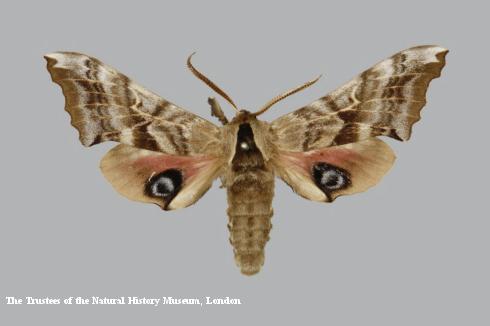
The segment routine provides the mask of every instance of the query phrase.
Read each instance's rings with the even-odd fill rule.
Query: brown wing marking
[[[60,85],[66,100],[65,108],[71,116],[71,123],[80,132],[80,140],[84,146],[89,146],[105,141],[110,140],[144,149],[179,155],[191,155],[209,153],[219,144],[220,134],[220,129],[210,122],[182,109],[138,85],[129,78],[95,58],[82,54],[70,52],[57,52],[46,55],[47,67],[54,82]]]
[[[445,56],[448,50],[437,46],[419,46],[402,51],[370,68],[343,86],[329,94],[294,112],[283,116],[272,123],[271,130],[276,139],[277,146],[281,149],[289,151],[305,151],[356,142],[375,136],[384,135],[400,140],[409,140],[412,125],[420,119],[420,112],[426,101],[426,91],[431,80],[440,76],[441,71],[445,63]]]

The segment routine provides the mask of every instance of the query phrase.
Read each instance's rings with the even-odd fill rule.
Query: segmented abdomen
[[[273,214],[272,205],[272,201],[274,189],[274,176],[271,170],[261,168],[242,172],[235,174],[232,183],[227,187],[228,201],[228,209],[227,211],[229,219],[228,226],[230,233],[230,243],[233,245],[236,264],[240,267],[242,273],[248,275],[257,274],[264,263],[264,249],[265,245],[269,239],[269,233],[272,227],[271,220]]]

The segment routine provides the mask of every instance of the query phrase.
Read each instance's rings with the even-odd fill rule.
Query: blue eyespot
[[[320,162],[313,165],[312,174],[314,180],[316,184],[320,189],[326,193],[329,193],[333,191],[343,189],[349,186],[351,182],[350,177],[347,171],[324,162]]]
[[[174,169],[170,169],[153,176],[152,176],[148,182],[147,182],[145,191],[149,196],[154,197],[159,197],[167,200],[175,196],[181,188],[183,179],[181,171]]]

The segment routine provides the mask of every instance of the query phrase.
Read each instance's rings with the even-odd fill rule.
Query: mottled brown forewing
[[[45,56],[48,63],[47,67],[54,82],[60,85],[66,100],[65,108],[71,116],[72,125],[79,131],[81,143],[87,147],[104,141],[111,140],[140,148],[169,154],[188,155],[210,153],[218,146],[220,137],[220,129],[210,122],[182,109],[140,86],[124,75],[95,58],[82,54],[70,52],[57,52]]]
[[[356,142],[373,137],[383,135],[400,140],[409,140],[412,125],[420,119],[420,112],[426,101],[426,92],[430,81],[439,76],[445,62],[446,49],[436,46],[418,46],[400,52],[370,68],[343,86],[329,94],[298,110],[281,117],[272,123],[271,130],[275,137],[275,143],[279,149],[290,151],[305,151]]]

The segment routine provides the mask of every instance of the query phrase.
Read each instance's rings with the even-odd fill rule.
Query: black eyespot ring
[[[330,199],[330,195],[332,192],[347,188],[351,185],[351,181],[350,174],[345,170],[324,162],[318,162],[313,165],[312,170],[312,176],[316,184]]]
[[[168,203],[180,190],[182,185],[183,179],[182,172],[176,169],[168,169],[158,174],[154,175],[150,178],[146,184],[145,188],[145,192],[148,196],[152,197],[161,198]]]

